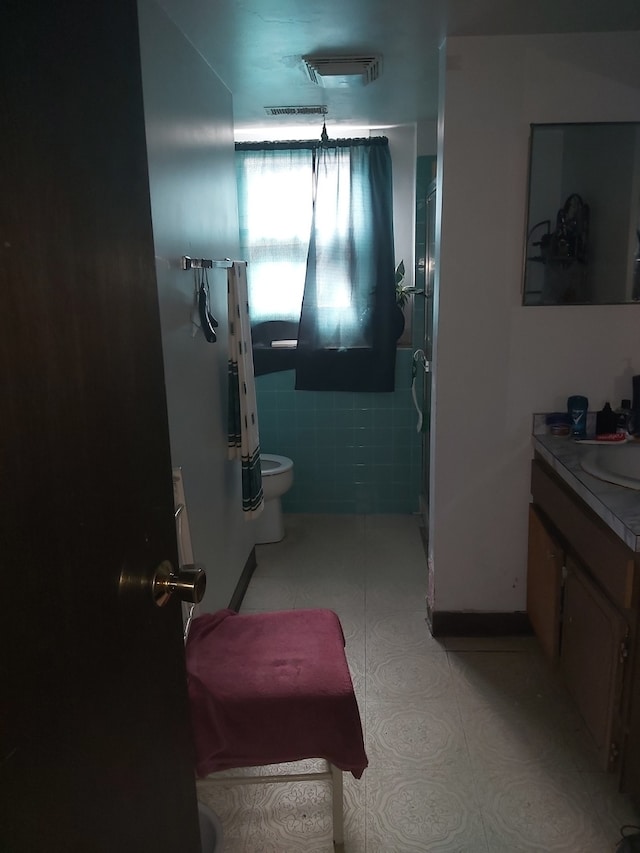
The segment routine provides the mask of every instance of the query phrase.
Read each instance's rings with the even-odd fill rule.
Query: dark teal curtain
[[[254,357],[267,355],[284,359],[283,366],[296,366],[296,389],[305,390],[392,391],[394,387],[396,336],[393,323],[395,312],[395,271],[393,237],[391,161],[387,138],[284,143],[237,143],[241,247],[248,261],[249,300],[252,323],[271,330],[273,321],[299,320],[296,350],[288,353],[254,351]],[[293,180],[287,164],[296,172]],[[256,373],[261,372],[257,358]]]
[[[303,390],[391,391],[394,387],[396,337],[394,333],[395,291],[392,204],[392,170],[387,138],[342,140],[317,148],[314,153],[314,193],[312,222],[296,358],[296,388]]]

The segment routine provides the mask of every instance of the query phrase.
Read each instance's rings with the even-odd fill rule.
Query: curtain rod
[[[349,138],[328,139],[325,143],[319,139],[301,140],[248,142],[235,142],[235,151],[250,150],[263,150],[309,149],[351,147],[362,146],[375,146],[388,145],[388,137],[377,137]]]

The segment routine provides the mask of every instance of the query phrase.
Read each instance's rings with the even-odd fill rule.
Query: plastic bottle
[[[640,436],[640,375],[634,375],[632,378],[632,392],[631,415],[629,420],[628,431],[632,436],[636,437]]]
[[[571,395],[567,401],[567,409],[571,422],[571,434],[573,438],[578,440],[586,438],[586,427],[588,407],[588,397],[581,395]]]
[[[609,402],[606,402],[602,410],[596,414],[596,438],[603,436],[609,436],[617,434],[617,413],[612,410]]]
[[[615,410],[617,415],[616,432],[619,434],[627,434],[631,415],[631,401],[628,399],[622,399],[620,406]]]

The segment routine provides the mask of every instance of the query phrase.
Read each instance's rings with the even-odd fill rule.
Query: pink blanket
[[[337,615],[329,610],[320,609],[244,614],[226,610],[200,616],[192,622],[186,647],[186,655],[191,715],[196,747],[196,772],[201,777],[213,772],[232,768],[280,763],[308,758],[323,758],[359,779],[368,763],[363,742],[361,720],[345,655],[343,634]]]

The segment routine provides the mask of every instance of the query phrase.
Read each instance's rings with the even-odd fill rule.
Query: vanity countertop
[[[640,551],[640,492],[620,486],[605,482],[585,472],[581,467],[580,460],[589,449],[589,445],[582,445],[568,437],[533,434],[532,439],[533,449],[549,464],[558,475],[633,551]]]

